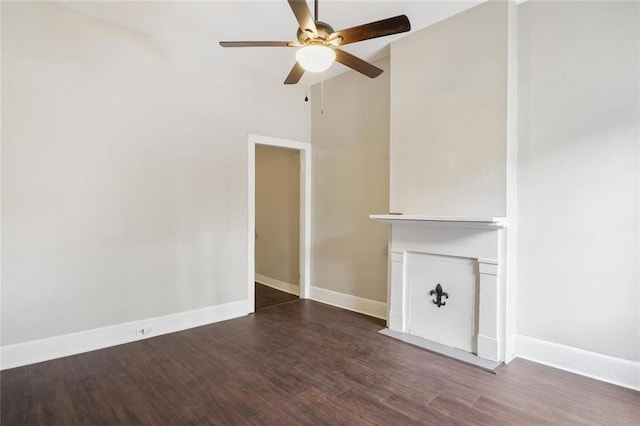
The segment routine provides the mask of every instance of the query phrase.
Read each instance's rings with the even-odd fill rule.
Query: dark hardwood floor
[[[382,321],[307,300],[298,300],[261,310],[250,316],[97,351],[5,371],[1,375],[1,425],[175,425],[250,424],[388,425],[433,424],[530,425],[640,424],[640,393],[522,360],[515,360],[495,375],[427,351],[416,348],[376,333],[383,325]]]
[[[255,310],[263,309],[298,299],[299,297],[256,282],[255,285]]]

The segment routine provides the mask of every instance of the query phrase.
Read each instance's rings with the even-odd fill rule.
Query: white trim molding
[[[507,110],[506,143],[506,211],[510,227],[506,231],[506,247],[501,248],[504,252],[505,261],[503,265],[506,287],[505,326],[505,356],[507,360],[513,357],[515,353],[514,338],[516,334],[517,285],[518,211],[518,8],[517,1],[509,1],[507,5]]]
[[[382,302],[363,298],[326,289],[312,286],[310,289],[310,299],[333,306],[345,309],[377,318],[386,320],[387,304]]]
[[[255,273],[255,282],[262,284],[281,291],[298,296],[300,292],[300,286],[268,277],[260,274]]]
[[[408,309],[407,306],[407,291],[405,278],[406,272],[405,252],[401,250],[390,250],[389,263],[389,279],[388,283],[389,295],[389,305],[387,325],[389,329],[403,333],[408,332],[408,319],[406,313]]]
[[[255,309],[255,296],[254,292],[255,268],[255,145],[263,145],[292,149],[300,151],[300,241],[299,245],[300,255],[300,277],[299,294],[300,298],[309,298],[311,262],[311,187],[312,165],[312,147],[310,143],[301,142],[271,137],[249,134],[248,139],[248,190],[247,209],[248,213],[247,228],[247,257],[248,261],[247,290],[247,312],[252,313]]]
[[[25,342],[1,347],[1,366],[2,370],[96,350],[179,331],[240,317],[246,315],[247,300],[237,301],[184,312],[118,324],[111,326]],[[141,329],[145,331],[140,334]]]
[[[507,219],[503,217],[455,216],[441,216],[419,215],[389,214],[372,214],[368,216],[374,220],[393,225],[399,222],[414,222],[416,223],[427,222],[433,225],[449,226],[473,228],[486,228],[490,229],[497,228],[503,228],[507,226]]]
[[[499,271],[499,262],[495,259],[489,259],[477,258],[480,285],[479,296],[479,302],[477,348],[477,356],[494,361],[504,361],[502,347],[503,342],[500,338],[500,326],[502,321],[503,309],[501,309]]]
[[[614,357],[569,346],[521,335],[515,335],[516,357],[521,358],[591,378],[640,391],[640,361],[633,361]]]

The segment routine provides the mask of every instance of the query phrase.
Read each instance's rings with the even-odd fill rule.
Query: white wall
[[[255,150],[255,228],[256,232],[255,251],[255,270],[256,274],[296,286],[299,286],[300,276],[299,260],[300,216],[300,152],[295,150],[264,145],[256,145]]]
[[[390,212],[412,214],[464,216],[506,216],[507,32],[507,2],[487,2],[391,43],[391,64]]]
[[[304,87],[284,89],[280,80],[214,61],[208,53],[172,51],[153,38],[50,3],[2,3],[2,345],[6,345],[245,299],[247,278],[247,133],[254,133],[305,141],[309,139],[309,109],[303,101]]]
[[[348,72],[324,82],[324,114],[321,113],[321,85],[315,85],[311,92],[312,114],[312,142],[314,151],[312,255],[312,277],[311,282],[313,286],[378,302],[386,302],[387,290],[387,227],[369,219],[370,214],[386,212],[388,204],[389,87],[389,58],[384,58],[374,64],[386,71],[374,80],[354,72]]]
[[[519,187],[519,220],[517,329],[522,335],[628,360],[640,360],[640,199],[639,102],[640,11],[638,2],[559,2],[529,1],[519,6]]]

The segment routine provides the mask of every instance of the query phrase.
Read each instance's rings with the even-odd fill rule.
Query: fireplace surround
[[[389,244],[388,304],[387,326],[392,331],[420,337],[472,353],[480,358],[498,362],[505,361],[506,273],[506,219],[499,217],[458,217],[384,214],[386,215],[370,215],[372,219],[391,225]]]

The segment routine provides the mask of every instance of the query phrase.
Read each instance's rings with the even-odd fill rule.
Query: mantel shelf
[[[385,223],[392,224],[409,222],[420,223],[425,223],[444,224],[464,226],[472,226],[492,228],[502,228],[507,226],[507,219],[504,217],[489,217],[457,216],[440,216],[418,215],[375,214],[371,214],[369,218]]]

